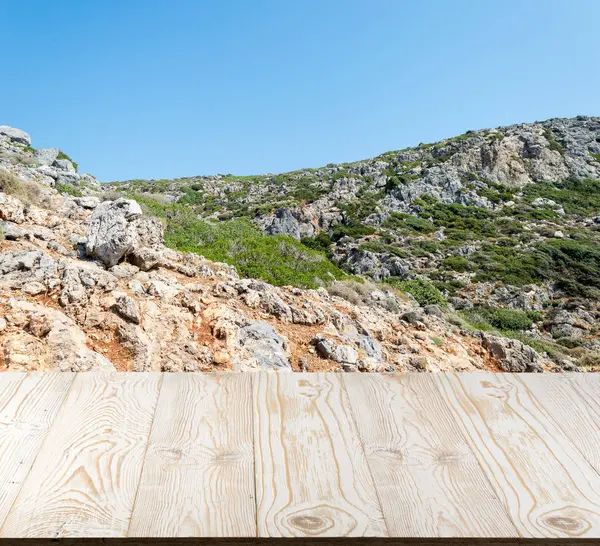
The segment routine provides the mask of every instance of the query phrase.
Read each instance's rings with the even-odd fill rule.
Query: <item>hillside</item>
[[[15,344],[53,353],[46,335],[37,337],[28,324],[35,313],[59,312],[80,331],[80,343],[118,369],[344,369],[348,371],[501,369],[519,371],[570,369],[592,370],[600,364],[597,326],[600,304],[600,118],[580,117],[474,131],[436,143],[384,154],[370,160],[274,175],[244,176],[201,176],[172,180],[135,180],[99,185],[93,177],[76,173],[74,163],[60,150],[34,150],[18,130],[0,127],[0,168],[4,168],[4,194],[0,192],[0,219],[5,220],[1,259],[0,303],[6,313],[2,334],[5,366],[15,369]],[[37,270],[46,258],[54,263],[50,278]],[[14,323],[9,320],[16,312],[28,315]]]

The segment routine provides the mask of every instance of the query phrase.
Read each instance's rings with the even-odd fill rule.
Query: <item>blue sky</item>
[[[0,87],[0,122],[29,131],[35,147],[60,147],[80,163],[80,168],[104,181],[135,178],[156,178],[222,173],[247,174],[285,171],[365,158],[387,151],[451,136],[473,129],[563,116],[600,115],[600,0],[298,0],[83,0],[0,0],[3,81]]]

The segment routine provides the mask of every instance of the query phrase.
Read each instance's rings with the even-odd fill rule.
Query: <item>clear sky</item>
[[[367,158],[383,152],[462,133],[466,130],[556,117],[600,114],[600,0],[32,0],[0,0],[1,43],[0,123],[24,129],[32,135],[34,147],[60,147],[80,163],[80,168],[104,181],[135,178],[157,178],[222,173],[247,174],[284,171]]]

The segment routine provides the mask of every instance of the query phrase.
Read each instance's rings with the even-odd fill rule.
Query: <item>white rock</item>
[[[31,145],[31,138],[29,134],[19,129],[8,126],[0,126],[0,134],[5,135],[11,140],[15,142],[27,145]]]
[[[35,151],[34,156],[35,161],[41,165],[47,166],[51,166],[56,160],[60,151],[59,149],[55,148],[48,148],[44,149],[39,149]]]
[[[148,247],[153,248],[162,244],[163,226],[158,220],[141,218],[142,212],[138,202],[121,198],[114,201],[107,201],[100,204],[96,207],[92,215],[88,231],[86,249],[87,254],[100,260],[108,267],[116,265],[123,257],[132,253],[139,248]]]
[[[73,173],[77,172],[72,162],[66,159],[58,159],[54,161],[53,165],[59,169],[60,169],[67,172]]]

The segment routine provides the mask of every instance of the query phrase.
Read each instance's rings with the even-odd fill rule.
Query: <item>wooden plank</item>
[[[474,452],[508,511],[515,526],[524,537],[549,538],[600,538],[600,477],[518,379],[509,374],[446,374],[442,377],[441,386],[450,406],[460,422]]]
[[[0,379],[0,528],[5,520],[41,447],[43,442],[73,379],[73,374],[51,373],[1,373]]]
[[[600,384],[592,374],[523,374],[512,378],[522,383],[530,392],[532,397],[537,400],[548,414],[590,463],[596,471],[600,473],[600,388],[593,389],[595,383],[599,388]]]
[[[255,501],[251,374],[226,374],[167,374],[164,378],[141,481],[128,535],[132,537],[256,537],[256,505]]]
[[[344,374],[344,380],[378,493],[390,536],[417,537],[515,537],[519,535],[462,435],[438,388],[439,374],[401,374],[389,375]]]
[[[0,532],[0,536],[11,538],[22,537],[50,538],[73,537],[123,537],[126,533],[138,484],[161,378],[160,374],[115,374],[86,373],[77,375],[33,466]]]
[[[254,379],[254,412],[256,484],[258,534],[262,537],[386,536],[385,525],[370,473],[352,416],[347,394],[338,374],[271,374],[257,374]]]
[[[574,388],[581,398],[586,404],[589,417],[595,421],[596,425],[600,426],[600,373],[571,373],[566,374]]]

